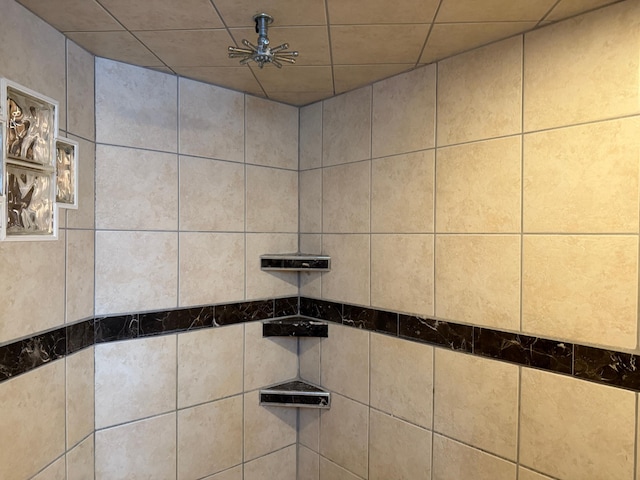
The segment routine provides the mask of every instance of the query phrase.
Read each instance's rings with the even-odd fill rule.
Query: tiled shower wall
[[[0,276],[0,344],[64,325],[93,315],[94,225],[94,161],[95,157],[94,58],[12,0],[0,0],[0,75],[59,101],[59,132],[79,142],[79,210],[61,212],[59,240],[40,242],[5,242],[0,245],[2,272]],[[27,479],[52,462],[56,461],[42,478],[59,479],[65,476],[65,451],[70,479],[88,478],[93,471],[93,347],[1,384],[0,393],[0,477],[10,479]],[[24,351],[23,355],[35,364],[48,359],[39,357],[37,351]]]
[[[638,352],[638,253],[640,141],[640,2],[633,0],[502,41],[301,109],[300,171],[301,249],[332,255],[332,272],[302,276],[301,295],[428,316],[461,323],[632,352]],[[532,479],[636,479],[637,394],[530,369],[334,325],[327,339],[301,346],[303,375],[335,392],[332,410],[301,417],[299,462],[305,479],[461,478]]]

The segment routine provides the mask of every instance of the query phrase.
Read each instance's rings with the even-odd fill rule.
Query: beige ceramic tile
[[[323,122],[322,132],[323,136],[323,166],[328,166],[368,159],[371,152],[371,99],[372,91],[371,87],[365,87],[330,99],[323,102],[323,110],[322,114]]]
[[[299,115],[300,119],[299,136],[299,170],[306,170],[314,168],[318,168],[322,166],[322,113],[323,103],[317,103],[300,109]]]
[[[614,346],[621,348],[636,348],[637,337],[638,238],[633,236],[525,236],[523,246],[522,309],[522,326],[524,331],[544,336],[567,339],[574,341]]]
[[[554,6],[556,0],[543,0],[535,2],[524,0],[495,0],[485,1],[481,4],[472,0],[444,0],[439,9],[436,19],[438,23],[461,22],[477,22],[494,21],[498,22],[521,21],[537,21],[543,18],[550,8]]]
[[[518,366],[442,349],[436,349],[434,379],[434,431],[510,460],[517,460],[518,405],[518,389],[519,375]]]
[[[112,314],[125,312],[171,308],[177,306],[178,233],[144,232],[105,232],[96,232],[96,297],[95,302],[96,314]]]
[[[520,324],[520,235],[440,235],[436,237],[435,252],[435,314],[439,317],[447,319],[506,329],[517,330]]]
[[[322,273],[322,298],[329,300],[347,302],[364,305],[368,305],[370,301],[370,235],[328,235],[324,234],[322,239],[323,244],[322,253],[331,256],[332,262],[331,272]]]
[[[314,384],[320,384],[321,380],[320,371],[320,354],[322,339],[320,338],[303,337],[299,339],[298,351],[300,374],[301,378]]]
[[[359,477],[328,460],[321,456],[320,459],[320,480],[360,480],[361,477]]]
[[[441,146],[519,133],[521,128],[522,62],[522,40],[519,36],[442,61],[438,66],[437,133],[437,145]]]
[[[95,471],[97,479],[117,479],[138,480],[153,478],[155,480],[172,480],[176,478],[176,413],[165,415],[127,424],[96,432],[95,439]]]
[[[271,100],[299,107],[303,107],[323,99],[333,96],[333,92],[330,88],[329,90],[316,92],[283,92],[269,91],[268,96]]]
[[[640,3],[634,1],[620,3],[614,6],[546,27],[526,35],[525,42],[524,84],[525,97],[524,112],[524,130],[528,131],[634,114],[640,112],[640,91],[638,84],[640,65]]]
[[[202,45],[219,45],[228,46],[233,45],[233,39],[225,29],[202,29],[200,30],[173,30],[151,31],[136,31],[135,35],[142,42],[165,64],[171,68],[185,66],[189,67],[206,66],[237,66],[236,62],[228,57],[228,52],[226,48],[201,48]]]
[[[289,408],[261,406],[259,402],[260,398],[259,391],[257,390],[244,395],[244,458],[246,462],[281,449],[297,442],[297,409]]]
[[[46,468],[38,474],[31,479],[33,480],[66,480],[66,461],[64,457],[61,457]]]
[[[172,70],[178,75],[202,82],[232,89],[239,91],[263,96],[264,92],[248,66],[239,66],[197,67],[173,67]],[[243,132],[242,128],[238,131],[232,133],[235,135]]]
[[[305,408],[299,410],[298,425],[298,441],[299,445],[303,445],[315,452],[319,452],[320,430],[320,410],[318,409]]]
[[[67,210],[67,228],[76,228],[93,229],[95,226],[95,144],[76,136],[70,135],[71,139],[79,142],[78,151],[78,210]]]
[[[444,233],[519,233],[521,226],[521,136],[511,137],[438,149],[436,175],[436,231]]]
[[[434,235],[390,235],[376,234],[371,236],[371,306],[397,311],[416,313],[423,315],[433,315],[434,307]]]
[[[436,70],[435,66],[428,66],[373,84],[372,157],[380,157],[435,147],[435,132]]]
[[[585,11],[601,7],[616,2],[616,0],[563,0],[559,2],[545,19],[553,21],[569,17]]]
[[[0,417],[0,431],[7,433],[0,438],[0,478],[29,478],[63,453],[65,449],[65,422],[64,361],[57,361],[0,384],[0,403],[2,410]]]
[[[518,470],[518,476],[519,480],[553,480],[552,478],[532,471],[525,468],[520,467]]]
[[[163,66],[163,62],[132,34],[125,31],[100,31],[96,32],[67,32],[68,38],[95,55],[104,59],[109,59],[134,65],[139,65],[147,67],[159,67]]]
[[[236,396],[230,398],[179,411],[178,416],[178,480],[197,478],[216,473],[236,465],[242,461],[242,427],[243,417],[242,396]]]
[[[372,165],[371,226],[372,232],[387,233],[424,233],[433,232],[434,218],[434,174],[435,166],[433,150],[429,150],[373,160]]]
[[[179,274],[179,306],[186,306],[230,302],[244,299],[245,275],[244,265],[245,243],[244,233],[180,233]]]
[[[93,316],[94,278],[94,233],[91,229],[86,231],[78,230],[67,230],[66,235],[67,242],[66,281],[66,319],[67,323]]]
[[[287,381],[296,377],[298,372],[297,343],[292,338],[280,337],[262,338],[262,322],[245,323],[245,357],[244,390],[248,391]]]
[[[429,63],[449,57],[495,41],[500,40],[531,29],[536,26],[536,22],[487,22],[477,23],[454,23],[434,24],[423,52],[420,59],[420,63]]]
[[[167,412],[176,408],[176,336],[162,336],[123,342],[113,342],[97,345],[95,349],[95,423],[97,429]]]
[[[78,445],[68,452],[66,457],[67,469],[67,475],[66,480],[89,480],[94,478],[95,465],[94,442],[94,435],[92,434]]]
[[[51,0],[47,2],[43,2],[36,0],[20,0],[19,2],[55,28],[61,31],[86,31],[119,30],[123,28],[115,20],[98,2],[92,1],[88,2],[83,0]],[[68,13],[73,11],[73,16]]]
[[[265,298],[285,296],[296,296],[298,292],[298,277],[295,272],[262,271],[260,267],[260,256],[266,254],[297,252],[298,236],[294,234],[246,234],[246,268],[245,298],[250,299]]]
[[[298,459],[297,464],[298,473],[297,474],[297,480],[319,480],[319,455],[316,453],[302,446],[299,446],[297,452]]]
[[[244,329],[243,325],[235,325],[222,328],[204,329],[178,335],[178,399],[178,409],[206,402],[241,393],[243,388],[243,353]]]
[[[369,332],[361,329],[329,324],[329,337],[321,341],[321,385],[332,391],[364,403],[369,403]]]
[[[201,158],[180,156],[180,206],[180,217],[179,221],[181,230],[209,231],[240,232],[244,230],[245,190],[245,178],[244,165],[237,163],[225,162]]]
[[[211,3],[207,0],[183,0],[179,5],[171,0],[154,0],[151,5],[137,4],[132,4],[126,0],[102,0],[102,5],[113,15],[129,30],[159,30],[182,29],[203,29],[224,27]]]
[[[299,283],[300,295],[318,298],[322,297],[322,272],[299,272]],[[322,235],[299,234],[300,250],[301,252],[312,253],[322,252]]]
[[[371,406],[387,413],[428,429],[432,429],[433,389],[433,347],[378,334],[371,334],[370,362],[371,395],[370,402]]]
[[[61,129],[66,129],[66,106],[65,39],[60,33],[29,12],[16,2],[2,1],[2,27],[0,35],[0,45],[3,45],[3,53],[0,59],[0,71],[4,77],[21,85],[51,98],[59,102],[59,124]]]
[[[323,2],[318,0],[301,0],[296,4],[296,8],[292,8],[290,3],[285,0],[266,0],[257,6],[254,0],[216,0],[215,5],[228,26],[232,27],[245,26],[255,26],[255,22],[252,17],[266,10],[274,19],[274,26],[293,25],[322,25],[326,23],[325,7]]]
[[[243,480],[243,468],[240,464],[239,466],[234,467],[218,474],[207,477],[205,480]]]
[[[361,4],[356,0],[327,0],[328,12],[332,23],[345,25],[358,24],[381,24],[390,23],[394,24],[409,23],[430,23],[433,19],[439,3],[437,0],[404,0],[394,8],[389,8],[388,2],[380,1],[372,1],[367,4],[367,8],[363,9]]]
[[[581,480],[587,478],[596,478],[604,480],[632,478],[634,466],[636,398],[633,392],[592,383],[565,376],[525,368],[522,372],[522,401],[520,417],[520,463],[537,471],[567,480]],[[556,433],[562,428],[562,436]]]
[[[401,480],[412,480],[420,478],[430,478],[431,472],[431,460],[432,432],[374,410],[370,411],[369,466],[369,480],[386,480],[390,478]]]
[[[244,162],[244,95],[216,86],[181,78],[179,82],[180,104],[179,108],[180,124],[179,128],[180,144],[180,153],[185,154],[239,162]]]
[[[398,25],[331,25],[330,30],[333,63],[340,65],[365,64],[416,63],[429,30],[429,26],[426,22],[422,24],[415,23]]]
[[[67,45],[67,130],[72,134],[78,135],[89,140],[95,139],[95,105],[94,101],[95,77],[94,56],[72,42],[68,40]]]
[[[287,448],[278,451],[244,464],[244,480],[270,480],[274,479],[283,480],[296,480],[296,446],[292,445]]]
[[[323,175],[320,169],[304,171],[299,173],[300,203],[300,232],[315,233],[320,233],[322,230],[322,179]]]
[[[368,462],[369,408],[365,405],[353,401],[333,393],[331,409],[321,411],[321,418],[320,454],[340,466],[362,477],[367,478]],[[325,479],[332,478],[326,476],[321,465],[321,478]]]
[[[177,151],[177,79],[173,76],[103,59],[96,59],[96,140],[101,143],[146,148],[163,151],[172,152]]]
[[[323,232],[332,233],[366,233],[370,231],[371,161],[365,161],[323,169],[322,188],[322,222]]]
[[[176,230],[178,223],[178,157],[174,154],[154,152],[145,150],[98,145],[96,151],[96,228],[103,229],[145,230]]]
[[[88,348],[66,357],[66,437],[67,447],[69,450],[94,431],[94,348]]]
[[[524,136],[524,232],[607,233],[638,233],[638,186],[640,147],[640,117],[630,118],[536,133]]]
[[[17,321],[0,321],[0,343],[59,326],[63,323],[64,316],[65,234],[61,230],[58,240],[47,242],[5,242],[0,245],[0,257],[3,261],[3,271],[12,273],[0,275],[0,301],[3,319],[21,319]]]
[[[505,460],[436,434],[433,441],[433,480],[447,480],[472,478],[476,480],[516,480],[516,465]]]
[[[294,170],[298,170],[298,108],[255,97],[246,96],[246,120],[245,124],[246,134],[245,144],[246,148],[246,163]]]
[[[298,172],[257,166],[247,166],[246,171],[246,230],[252,232],[298,232]]]
[[[361,65],[333,65],[333,77],[335,88],[335,93],[338,94],[346,92],[401,73],[411,70],[415,67],[415,63],[405,64],[383,64]]]
[[[305,103],[307,103],[331,96],[333,90],[332,81],[331,66],[303,66],[286,65],[283,70],[276,68],[267,68],[261,69],[255,66],[250,66],[253,72],[266,93],[270,98],[280,92],[291,93],[309,94],[312,97]],[[312,95],[318,92],[326,92],[326,95],[319,98]],[[283,74],[286,69],[286,75]]]

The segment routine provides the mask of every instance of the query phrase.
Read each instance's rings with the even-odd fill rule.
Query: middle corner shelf
[[[325,322],[297,315],[296,316],[280,318],[263,321],[263,337],[317,337],[324,338],[328,337],[328,324]]]

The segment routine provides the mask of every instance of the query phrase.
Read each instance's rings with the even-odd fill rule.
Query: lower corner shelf
[[[260,405],[267,406],[295,407],[306,408],[329,409],[331,401],[330,392],[308,383],[302,380],[294,380],[277,385],[260,390]]]

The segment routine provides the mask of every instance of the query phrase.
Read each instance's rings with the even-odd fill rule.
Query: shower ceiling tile
[[[336,65],[371,64],[416,63],[418,59],[429,30],[429,24],[384,25],[331,26],[331,37],[333,60]]]
[[[118,19],[129,30],[191,29],[202,28],[220,28],[224,26],[209,0],[181,0],[177,3],[173,0],[155,0],[151,9],[148,2],[133,2],[129,0],[101,0],[101,4]]]
[[[276,68],[266,68],[262,69],[254,67],[252,69],[260,83],[268,95],[277,92],[286,92],[290,93],[299,92],[310,92],[333,91],[331,71],[330,66],[288,66],[285,72]]]
[[[67,36],[76,43],[98,56],[136,65],[148,67],[158,67],[164,65],[156,56],[131,34],[125,31],[119,31],[117,32],[83,32],[67,33]]]
[[[307,105],[332,96],[334,91],[328,89],[327,91],[315,92],[274,92],[269,94],[269,99],[276,101],[299,106]]]
[[[621,0],[561,0],[554,8],[546,18],[546,19],[555,21],[575,15],[583,12],[610,4],[615,3]]]
[[[391,9],[388,0],[369,0],[364,8],[361,0],[327,0],[329,14],[332,24],[336,25],[343,24],[375,24],[428,23],[432,22],[440,0],[397,0]]]
[[[242,91],[257,95],[264,96],[263,90],[248,66],[233,66],[229,67],[177,67],[173,70],[179,75],[196,80]]]
[[[428,63],[483,45],[532,29],[536,26],[536,22],[492,22],[488,23],[466,23],[434,24],[425,48],[420,59],[420,63]]]
[[[539,21],[552,8],[557,0],[539,0],[535,1],[527,0],[443,0],[436,18],[436,23],[453,22],[479,22],[502,21]]]
[[[74,31],[92,31],[123,30],[123,28],[103,7],[93,0],[17,0],[24,6],[42,18],[55,28],[63,32]]]
[[[300,56],[296,59],[296,65],[330,65],[329,44],[328,32],[326,26],[309,26],[305,27],[277,27],[269,28],[269,35],[270,45],[274,47],[286,42],[290,45],[289,50],[295,50],[300,52]],[[241,40],[246,39],[255,45],[257,42],[257,35],[254,28],[235,28],[229,30],[239,46],[243,45]]]
[[[237,66],[237,62],[233,59],[229,59],[226,48],[209,48],[203,49],[201,45],[232,45],[232,39],[228,32],[222,28],[217,30],[195,30],[151,31],[135,32],[136,36],[164,62],[170,67],[189,66]]]
[[[289,0],[264,0],[260,2],[253,0],[214,0],[213,2],[228,27],[255,27],[252,17],[257,14],[265,12],[274,17],[276,24],[280,26],[305,25],[326,25],[326,18],[324,0],[296,0],[295,5]]]
[[[334,67],[333,71],[336,94],[345,92],[368,84],[409,70],[415,66],[412,62],[405,64],[387,64],[365,65],[338,65]]]

